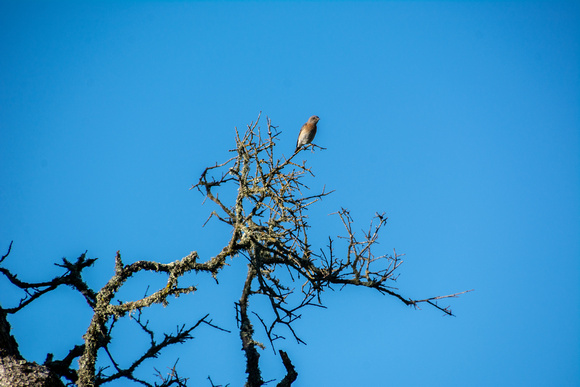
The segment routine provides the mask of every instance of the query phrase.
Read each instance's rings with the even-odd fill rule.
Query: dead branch
[[[218,209],[212,212],[208,221],[213,217],[233,227],[230,244],[237,254],[248,259],[248,272],[240,300],[236,305],[242,348],[246,354],[247,387],[264,385],[258,364],[259,354],[256,347],[264,347],[253,339],[254,332],[249,313],[249,301],[252,296],[267,297],[273,317],[267,322],[261,313],[251,311],[261,324],[273,349],[275,341],[285,337],[277,332],[279,326],[287,329],[299,343],[303,343],[293,328],[293,323],[302,316],[300,311],[307,306],[321,306],[320,294],[334,286],[364,286],[392,296],[413,308],[424,302],[452,316],[451,310],[437,305],[436,301],[443,298],[455,297],[465,292],[425,299],[414,299],[405,297],[389,283],[396,281],[399,267],[403,263],[401,254],[375,254],[381,231],[388,221],[384,213],[376,214],[367,230],[359,237],[354,230],[354,222],[348,210],[343,208],[336,212],[347,233],[337,239],[345,244],[345,252],[336,252],[336,243],[331,237],[326,250],[321,249],[319,254],[313,252],[308,239],[308,208],[331,193],[325,191],[312,195],[303,195],[308,188],[304,182],[305,175],[314,176],[304,161],[300,163],[296,162],[297,155],[306,148],[324,149],[311,144],[296,151],[288,158],[276,157],[275,150],[278,132],[267,118],[265,133],[259,128],[259,117],[241,133],[236,128],[236,147],[230,151],[236,154],[226,162],[207,168],[192,188],[196,188],[217,205]],[[296,378],[295,371],[285,353],[280,352],[288,373],[279,385],[290,385]],[[228,190],[238,190],[235,199],[228,203],[220,199],[218,192]],[[293,285],[298,278],[304,279],[298,293]]]
[[[156,356],[161,349],[169,345],[181,342],[186,339],[190,338],[189,332],[200,324],[206,322],[205,318],[189,329],[182,328],[174,335],[166,335],[164,340],[159,343],[153,343],[147,352],[134,362],[132,366],[127,369],[122,369],[116,366],[117,373],[108,378],[96,378],[96,362],[98,349],[107,347],[110,337],[106,327],[108,321],[120,318],[133,311],[139,311],[154,304],[167,305],[168,297],[191,293],[197,289],[193,286],[179,287],[178,279],[189,272],[196,271],[210,272],[214,278],[219,270],[224,266],[226,257],[231,255],[235,252],[226,247],[215,257],[204,263],[197,263],[198,255],[195,251],[180,260],[167,264],[150,261],[139,261],[129,265],[124,265],[118,251],[115,260],[115,274],[98,293],[92,320],[88,329],[84,336],[85,345],[83,353],[79,360],[78,386],[93,386],[104,383],[122,376],[131,380],[141,382],[132,376],[134,371],[145,359]],[[112,302],[116,294],[124,283],[132,276],[141,271],[150,271],[168,274],[167,285],[148,296],[136,301],[122,302],[116,305]]]
[[[183,325],[177,328],[174,334],[165,333],[163,339],[158,342],[155,332],[148,327],[148,321],[142,321],[142,310],[139,310],[136,314],[135,322],[149,338],[150,346],[140,357],[131,362],[130,366],[126,368],[122,368],[114,358],[109,348],[107,343],[104,348],[115,370],[113,374],[105,377],[101,371],[95,385],[101,385],[117,379],[124,378],[138,382],[144,385],[151,386],[148,382],[138,378],[133,374],[136,370],[145,360],[157,357],[163,349],[171,345],[182,343],[193,338],[190,333],[202,324],[204,324],[220,330],[230,332],[213,324],[209,319],[209,314],[207,314],[196,322],[196,323],[188,328]],[[173,383],[179,385],[186,385],[186,379],[182,379],[177,376],[177,372],[174,365],[171,372],[163,380],[164,385],[170,385]]]
[[[297,160],[303,150],[310,148],[312,153],[325,149],[313,144],[300,148],[288,157],[276,155],[276,146],[280,133],[267,118],[265,131],[259,127],[259,117],[242,132],[236,130],[235,147],[229,151],[234,155],[224,162],[206,168],[191,189],[196,189],[216,206],[206,222],[215,219],[232,227],[231,238],[218,254],[203,263],[195,252],[168,264],[151,261],[138,261],[131,264],[124,264],[118,251],[115,257],[114,274],[99,291],[92,290],[82,278],[82,271],[92,265],[96,259],[88,259],[85,252],[74,263],[64,259],[58,266],[64,269],[65,273],[48,281],[33,283],[22,281],[7,269],[0,267],[0,273],[25,294],[17,305],[8,309],[0,309],[1,313],[15,313],[47,293],[63,285],[68,285],[81,294],[93,311],[92,320],[83,337],[83,344],[75,346],[63,360],[54,360],[50,353],[44,365],[79,386],[97,386],[123,378],[147,386],[154,385],[135,376],[135,371],[148,359],[155,358],[164,348],[191,339],[191,332],[203,324],[224,331],[205,316],[190,326],[180,325],[174,333],[165,333],[161,340],[141,317],[144,309],[156,304],[166,305],[171,298],[196,292],[196,286],[180,285],[180,280],[188,273],[208,273],[215,279],[226,264],[226,258],[242,257],[247,260],[247,272],[239,301],[235,304],[239,333],[246,359],[247,387],[266,385],[259,365],[260,351],[266,347],[254,338],[253,318],[258,318],[274,351],[276,342],[289,332],[298,343],[304,343],[293,328],[307,306],[323,307],[320,296],[325,290],[347,286],[362,286],[381,292],[415,308],[424,303],[452,316],[451,308],[439,306],[437,301],[456,297],[469,291],[427,298],[408,298],[394,286],[402,262],[403,254],[376,252],[381,234],[388,220],[384,213],[376,213],[366,230],[356,233],[354,221],[349,211],[343,208],[335,213],[344,227],[345,233],[335,238],[329,237],[327,247],[313,249],[308,238],[308,209],[331,193],[324,187],[320,193],[310,194],[304,178],[315,176],[305,162]],[[135,321],[149,340],[149,348],[125,367],[119,364],[109,346],[116,321],[128,315],[136,316]],[[167,277],[166,285],[137,300],[121,301],[115,299],[121,288],[135,275],[143,271],[154,272]],[[286,372],[277,386],[290,386],[298,375],[286,352],[279,350]],[[157,371],[162,386],[185,386],[188,379],[178,376],[175,363],[166,376]],[[254,296],[267,298],[268,311],[253,311],[249,302]],[[97,368],[98,349],[103,349],[112,364],[111,370]],[[72,360],[79,358],[78,372],[71,367]],[[11,242],[7,253],[0,258],[1,264],[13,248]],[[236,193],[232,201],[223,193]]]
[[[17,276],[5,268],[0,267],[0,272],[15,286],[25,292],[25,294],[17,306],[4,309],[6,313],[12,314],[22,309],[43,295],[54,290],[60,286],[67,285],[76,290],[83,295],[86,301],[90,306],[94,306],[96,299],[96,295],[82,279],[82,271],[88,267],[92,266],[97,259],[86,259],[86,252],[79,256],[75,262],[71,262],[64,258],[62,264],[54,264],[57,266],[66,269],[64,274],[47,281],[32,283],[19,280]],[[7,257],[10,252],[12,245],[12,241],[8,252],[0,261],[1,262]]]

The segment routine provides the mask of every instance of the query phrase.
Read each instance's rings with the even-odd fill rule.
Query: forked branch
[[[389,283],[397,279],[397,271],[403,262],[399,253],[374,255],[381,231],[388,221],[384,214],[376,214],[368,229],[360,239],[353,229],[353,220],[348,210],[342,209],[337,213],[347,233],[337,238],[345,243],[345,251],[337,251],[335,241],[329,237],[329,245],[318,254],[312,251],[308,238],[308,208],[331,193],[325,191],[312,195],[303,195],[308,188],[303,181],[306,176],[315,176],[305,162],[299,163],[295,161],[304,147],[289,156],[276,157],[275,146],[280,134],[267,118],[265,132],[260,129],[257,118],[242,134],[236,130],[236,147],[230,150],[235,155],[226,162],[207,168],[202,174],[198,182],[193,186],[218,206],[218,211],[213,211],[211,216],[233,227],[230,246],[248,261],[248,272],[240,300],[237,304],[238,318],[242,347],[246,354],[248,379],[245,386],[261,386],[263,382],[258,364],[259,356],[257,348],[264,346],[254,340],[249,310],[251,296],[267,297],[272,317],[267,322],[263,312],[252,312],[264,328],[271,345],[283,336],[276,331],[279,326],[285,327],[299,343],[303,342],[297,335],[292,325],[301,315],[300,310],[307,306],[321,306],[320,294],[334,285],[364,286],[392,296],[408,305],[416,307],[424,302],[452,316],[451,310],[437,305],[436,301],[445,298],[455,297],[464,292],[424,299],[414,299],[405,297]],[[288,373],[280,385],[290,385],[295,378],[295,372],[286,353],[279,352]],[[229,203],[219,199],[218,191],[237,191],[236,197]],[[303,281],[296,292],[296,282],[299,278]]]

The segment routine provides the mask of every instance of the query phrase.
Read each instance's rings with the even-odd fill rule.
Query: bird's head
[[[312,116],[308,119],[308,123],[312,124],[316,124],[319,120],[319,117],[315,115]]]

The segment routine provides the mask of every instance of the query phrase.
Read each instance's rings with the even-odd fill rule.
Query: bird
[[[301,128],[298,138],[295,152],[297,152],[303,145],[310,144],[313,140],[316,134],[317,128],[317,122],[319,121],[319,117],[313,114],[308,120]]]

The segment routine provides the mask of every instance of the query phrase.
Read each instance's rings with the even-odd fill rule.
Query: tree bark
[[[0,308],[0,387],[27,387],[31,386],[46,387],[65,387],[60,379],[46,367],[33,362],[28,362],[24,360],[19,352],[17,342],[10,333],[10,326],[6,318],[6,312]]]

